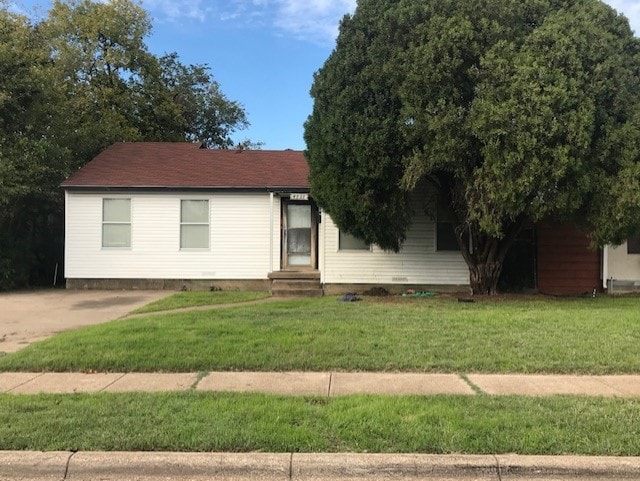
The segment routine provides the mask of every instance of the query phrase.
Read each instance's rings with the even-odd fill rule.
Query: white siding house
[[[404,289],[408,286],[463,286],[469,284],[469,272],[453,238],[451,221],[437,221],[425,213],[426,194],[419,191],[413,195],[414,219],[401,250],[397,254],[368,245],[339,230],[328,215],[317,208],[308,183],[308,166],[302,152],[209,150],[187,143],[118,143],[111,146],[61,184],[65,191],[65,274],[68,288],[154,288],[205,287],[274,289],[279,282],[281,293],[288,293],[293,280],[316,284],[315,293],[350,290],[376,286]],[[600,255],[588,248],[588,238],[575,226],[541,222],[535,225],[535,287],[543,292],[573,294],[597,287],[613,293],[640,289],[640,237],[618,247],[606,246]],[[578,288],[578,273],[585,271],[583,282]]]
[[[437,223],[422,213],[425,199],[417,195],[414,199],[416,218],[399,253],[387,252],[340,233],[329,216],[319,211],[309,192],[308,167],[302,152],[286,151],[216,151],[201,149],[198,145],[182,143],[119,143],[110,147],[64,182],[66,205],[65,276],[69,287],[178,287],[187,282],[202,282],[229,287],[269,287],[273,283],[303,278],[340,289],[349,285],[468,285],[468,271],[459,252],[436,249]]]
[[[154,193],[66,192],[66,207],[65,274],[67,278],[96,279],[261,279],[266,280],[274,265],[278,265],[280,253],[279,249],[279,199],[275,198],[273,208],[278,214],[271,216],[270,194],[266,193],[229,193],[193,194],[188,192]],[[103,203],[105,199],[129,199],[131,208],[129,245],[124,247],[105,246],[103,242]],[[181,202],[186,200],[206,200],[208,205],[208,241],[206,246],[192,248],[181,246]]]
[[[416,214],[412,225],[407,233],[407,238],[399,253],[385,251],[374,245],[366,249],[341,248],[339,230],[328,215],[323,215],[320,231],[321,244],[320,267],[322,282],[326,284],[437,285],[465,285],[469,283],[469,271],[459,251],[436,250],[436,235],[437,223],[422,212],[425,208],[421,203],[425,199],[415,196],[413,209]]]

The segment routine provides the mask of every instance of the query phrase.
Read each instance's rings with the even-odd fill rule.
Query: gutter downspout
[[[608,286],[609,268],[608,269],[609,246],[605,245],[603,248],[602,264],[602,271],[603,289],[607,290]]]
[[[66,188],[64,191],[64,213],[63,256],[63,266],[64,277],[62,280],[65,284],[65,290],[66,288],[66,279],[68,276],[68,272],[67,268],[70,257],[70,252],[68,238],[69,240],[70,224],[69,207],[70,197],[70,193]]]
[[[270,191],[270,247],[269,251],[270,255],[269,264],[270,268],[269,272],[273,272],[273,267],[274,263],[273,260],[273,250],[274,244],[273,240],[274,228],[273,223],[274,201],[274,193]]]
[[[321,209],[319,213],[321,219],[320,228],[321,232],[320,233],[321,236],[319,245],[321,260],[320,264],[321,268],[321,282],[323,289],[326,282],[326,247],[325,243],[326,239],[326,216]]]

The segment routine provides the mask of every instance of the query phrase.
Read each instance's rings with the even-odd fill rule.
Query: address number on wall
[[[291,193],[290,196],[290,200],[301,201],[307,201],[309,198],[309,194],[305,193]]]

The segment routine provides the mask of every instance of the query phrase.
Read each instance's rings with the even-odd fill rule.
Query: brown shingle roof
[[[282,187],[304,189],[308,188],[308,166],[302,151],[232,150],[214,150],[202,149],[199,144],[189,143],[119,143],[113,144],[61,184],[65,188],[83,187],[90,188],[234,188],[263,189]]]

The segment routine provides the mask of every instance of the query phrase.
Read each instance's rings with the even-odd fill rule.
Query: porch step
[[[320,273],[315,271],[305,272],[293,271],[295,272],[275,272],[268,274],[271,281],[271,285],[270,292],[273,297],[320,297],[324,295],[320,280]]]
[[[312,271],[275,271],[268,274],[268,278],[273,280],[278,279],[298,279],[317,280],[319,283],[320,277],[320,272],[314,270]]]

